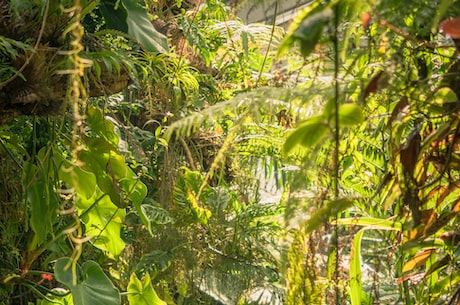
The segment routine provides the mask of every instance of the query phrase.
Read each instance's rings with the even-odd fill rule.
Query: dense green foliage
[[[0,0],[0,304],[111,304],[456,304],[460,301],[459,242],[459,112],[460,84],[457,37],[459,24],[460,7],[456,1],[386,1],[344,0],[314,1],[295,18],[287,32],[276,26],[242,23],[222,1],[90,1],[31,1]],[[241,6],[247,2],[236,1],[233,6]]]

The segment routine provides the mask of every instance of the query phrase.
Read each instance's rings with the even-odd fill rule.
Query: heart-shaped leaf
[[[103,250],[107,251],[114,256],[118,256],[124,248],[125,244],[121,237],[121,231],[122,223],[126,215],[125,209],[121,209],[114,205],[109,196],[105,196],[98,188],[93,197],[87,199],[83,197],[78,197],[77,202],[80,216],[86,227],[86,236],[93,236],[91,243],[95,246]]]
[[[73,301],[75,305],[121,305],[120,295],[118,290],[104,273],[101,267],[95,261],[87,261],[80,268],[77,264],[76,273],[76,283],[73,282],[74,276],[71,265],[75,262],[70,258],[63,257],[57,261],[55,267],[55,277],[57,281],[68,286],[73,296]]]
[[[112,0],[103,0],[100,4],[100,10],[109,28],[121,31],[130,35],[136,39],[147,51],[153,52],[168,53],[168,46],[166,37],[155,29],[149,19],[146,9],[138,4],[138,1],[134,0],[124,0],[120,1]]]
[[[151,284],[150,277],[148,273],[147,273],[142,281],[138,279],[135,273],[132,273],[128,287],[128,300],[130,305],[167,305],[167,303],[160,299],[153,288]]]

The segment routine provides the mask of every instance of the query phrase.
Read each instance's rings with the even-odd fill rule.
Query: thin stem
[[[263,61],[261,66],[259,72],[257,80],[255,87],[258,87],[263,71],[269,53],[273,40],[274,33],[276,25],[276,21],[278,9],[278,0],[275,4],[272,26],[270,38],[269,43],[267,47]]]
[[[334,100],[335,104],[334,127],[335,125],[334,134],[334,164],[333,191],[334,199],[338,199],[339,195],[339,153],[340,137],[339,114],[339,97],[340,91],[339,76],[340,60],[339,55],[338,36],[339,16],[338,7],[336,5],[334,15],[334,28],[333,37],[334,59]],[[341,304],[339,281],[339,269],[340,265],[339,254],[339,237],[338,226],[334,226],[334,238],[333,242],[335,249],[335,284],[336,304]],[[335,215],[335,219],[336,221],[339,215]]]

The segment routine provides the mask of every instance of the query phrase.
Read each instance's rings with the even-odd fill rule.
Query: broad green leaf
[[[326,6],[318,1],[310,5],[299,13],[292,23],[288,30],[288,34],[279,47],[277,56],[280,57],[290,50],[295,42],[300,42],[302,56],[308,56],[314,49],[314,48],[319,41],[323,32],[324,27],[330,20],[333,14],[331,7],[335,2]]]
[[[111,169],[109,157],[115,155],[115,152],[105,152],[98,149],[93,150],[84,150],[80,152],[80,160],[84,163],[83,168],[88,171],[94,173],[95,177],[96,177],[97,185],[105,194],[109,195],[112,201],[116,206],[124,208],[127,204],[124,199],[123,191],[119,185],[118,178],[110,169]]]
[[[167,303],[160,299],[151,284],[150,276],[147,272],[142,281],[138,279],[135,273],[132,273],[130,279],[127,290],[128,290],[128,300],[130,305],[167,305]]]
[[[93,172],[96,176],[97,184],[103,192],[109,195],[111,199],[118,207],[125,208],[128,203],[128,199],[135,200],[134,204],[138,204],[145,196],[147,191],[145,185],[141,182],[133,171],[129,167],[126,163],[122,155],[112,149],[113,147],[104,140],[100,138],[94,139],[87,139],[86,143],[89,149],[81,151],[80,158],[83,163],[83,168],[89,172]]]
[[[30,206],[30,226],[34,233],[35,233],[33,241],[29,246],[29,250],[33,250],[38,245],[42,244],[47,238],[49,233],[53,231],[53,225],[57,217],[58,203],[52,181],[48,175],[48,171],[46,162],[39,167],[29,162],[25,162],[23,176],[23,187],[25,191],[25,197]]]
[[[88,114],[87,124],[96,135],[105,140],[116,148],[118,147],[119,139],[119,135],[116,133],[114,124],[109,120],[105,118],[102,112],[99,108],[92,106],[88,107],[87,116]]]
[[[401,224],[399,223],[386,220],[366,217],[358,218],[337,219],[336,224],[341,224],[360,225],[365,226],[355,235],[352,246],[350,257],[350,296],[352,305],[360,305],[363,292],[362,289],[361,257],[361,242],[363,235],[366,230],[378,229],[387,230],[401,230]]]
[[[435,92],[433,96],[433,100],[436,102],[442,103],[446,103],[457,102],[458,100],[458,98],[455,92],[455,91],[448,87],[442,87]]]
[[[339,125],[342,126],[350,126],[362,123],[364,119],[362,113],[362,108],[359,106],[355,104],[351,104],[347,103],[348,104],[344,104],[339,107]]]
[[[348,199],[344,198],[345,199],[339,199],[328,202],[321,208],[315,212],[307,222],[306,225],[306,233],[309,233],[317,229],[322,225],[327,222],[330,218],[345,210],[353,205],[353,200]]]
[[[446,291],[448,291],[454,287],[458,287],[458,286],[460,282],[460,273],[458,272],[450,272],[449,276],[444,277],[443,279],[439,281],[431,288],[434,294],[438,294],[443,293]]]
[[[127,9],[127,17],[126,21],[128,26],[128,32],[131,36],[135,37],[138,41],[146,50],[151,52],[168,53],[168,46],[166,37],[155,29],[152,24],[148,17],[147,12],[144,8],[140,6],[136,0],[120,0]]]
[[[127,11],[118,4],[120,4],[119,0],[102,0],[99,7],[103,17],[106,23],[108,28],[118,30],[128,34],[128,26],[126,21],[127,17]]]
[[[85,232],[86,236],[93,236],[91,243],[95,246],[110,253],[115,257],[119,255],[124,248],[125,244],[121,237],[121,229],[123,221],[126,215],[125,209],[120,209],[111,201],[109,196],[107,196],[98,189],[92,197],[88,199],[81,197],[77,197],[77,204],[81,219],[85,225],[86,230]]]
[[[130,201],[135,205],[140,205],[146,196],[148,191],[146,186],[132,170],[126,165],[126,173],[125,177],[120,179],[119,182],[120,187],[124,190],[125,194]]]
[[[87,261],[80,268],[77,264],[76,274],[72,274],[72,259],[64,257],[57,260],[55,267],[55,277],[57,281],[68,286],[73,296],[73,301],[75,305],[117,305],[121,304],[120,295],[118,290],[104,273],[101,267],[95,261]],[[76,283],[73,282],[74,278],[76,278]]]
[[[314,146],[325,138],[329,130],[329,126],[325,120],[324,116],[320,115],[309,118],[298,126],[287,138],[283,146],[283,154],[288,155],[297,145],[301,145],[305,147]]]
[[[145,8],[139,5],[138,1],[134,0],[102,0],[100,4],[100,9],[108,28],[114,29],[128,34],[134,38],[148,51],[152,52],[167,53],[168,51],[168,46],[166,37],[155,29],[149,19],[148,14]]]
[[[204,188],[199,199],[197,196],[200,190],[201,181],[203,181],[203,176],[198,172],[183,168],[183,171],[181,175],[178,179],[174,188],[174,196],[175,206],[172,213],[176,213],[179,218],[181,219],[183,224],[198,222],[206,225],[212,214],[210,210],[205,207],[201,200],[205,201],[210,191],[210,188]]]
[[[135,207],[136,211],[142,222],[147,228],[150,234],[153,235],[151,224],[148,213],[143,209],[142,203],[147,194],[148,190],[146,186],[135,174],[130,168],[127,168],[127,175],[125,179],[120,179],[120,185],[126,193],[127,197],[133,205]]]
[[[331,119],[334,116],[336,107],[336,99],[334,98],[332,98],[328,100],[324,106],[323,111],[323,115],[327,118]]]
[[[59,165],[59,178],[68,184],[68,186],[74,188],[77,195],[83,197],[87,199],[91,197],[94,193],[96,189],[96,177],[93,173],[85,171],[80,167],[72,164],[67,160],[62,157],[62,152],[58,152],[53,156]]]

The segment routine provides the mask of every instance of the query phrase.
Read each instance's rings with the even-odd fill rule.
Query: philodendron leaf
[[[103,250],[108,252],[114,256],[118,256],[125,247],[125,244],[121,237],[121,231],[123,220],[125,219],[126,213],[125,209],[118,208],[111,200],[109,196],[107,196],[98,188],[92,197],[87,199],[83,197],[77,197],[77,203],[80,216],[86,227],[86,236],[92,236],[91,243],[95,246]]]
[[[95,261],[87,261],[80,268],[77,264],[76,273],[74,276],[72,269],[72,259],[67,257],[58,259],[55,266],[55,277],[57,281],[68,286],[72,294],[74,305],[121,305],[120,295],[118,290],[104,273],[101,267]],[[76,277],[76,284],[74,281],[75,275]]]
[[[149,19],[146,9],[138,4],[138,1],[134,0],[102,0],[100,3],[100,10],[109,28],[121,31],[128,34],[133,37],[148,51],[152,52],[167,53],[168,51],[168,46],[166,37],[155,29]]]
[[[138,279],[135,273],[132,273],[128,287],[128,300],[130,305],[167,305],[167,303],[160,299],[156,293],[151,283],[150,277],[148,273],[145,276],[142,281]]]
[[[168,46],[166,37],[155,29],[152,24],[148,17],[147,13],[145,9],[139,5],[137,0],[122,0],[123,5],[126,7],[128,14],[127,18],[128,30],[129,34],[137,39],[147,51],[153,52],[168,53]]]
[[[44,167],[39,167],[29,162],[25,162],[24,167],[23,180],[22,184],[25,191],[26,200],[31,207],[30,226],[35,234],[33,240],[28,247],[32,250],[38,245],[42,244],[47,238],[49,233],[53,232],[53,225],[57,217],[58,205],[58,201],[55,194],[52,183],[47,171]]]
[[[89,106],[87,113],[88,117],[87,122],[88,125],[91,129],[94,134],[105,140],[116,148],[118,147],[119,141],[119,136],[116,131],[114,124],[108,119],[104,116],[103,112],[98,108],[93,106]]]
[[[329,130],[329,126],[323,115],[311,117],[299,125],[287,138],[283,146],[283,153],[286,155],[294,149],[297,145],[301,145],[305,147],[311,146],[315,145],[325,138]]]
[[[118,30],[125,33],[128,33],[128,26],[126,22],[127,16],[127,11],[122,7],[120,7],[118,0],[101,0],[100,3],[99,8],[104,18],[106,24],[108,28]]]

